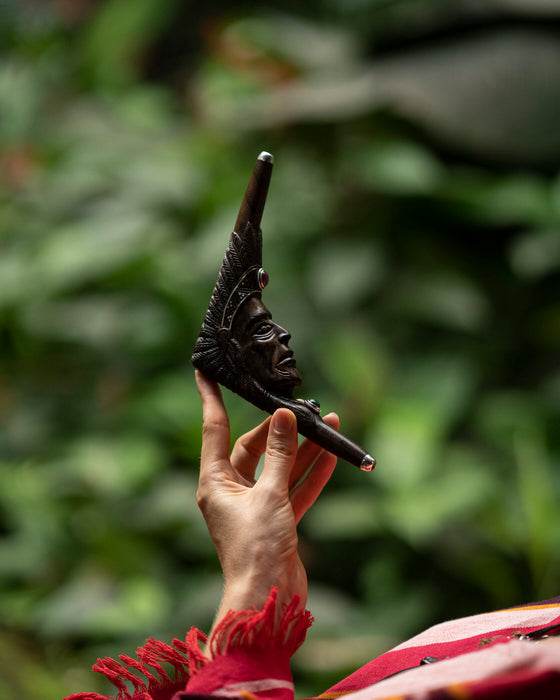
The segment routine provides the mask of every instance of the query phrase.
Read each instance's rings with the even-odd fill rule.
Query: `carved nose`
[[[285,329],[279,326],[278,327],[278,335],[279,339],[282,343],[287,345],[289,342],[291,338],[291,334]]]

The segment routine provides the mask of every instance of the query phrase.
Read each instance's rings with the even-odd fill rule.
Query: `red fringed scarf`
[[[546,602],[466,618],[436,625],[369,663],[321,695],[318,700],[334,700],[342,696],[347,700],[525,700],[560,700],[560,640],[536,642],[522,639],[526,635],[553,625],[560,627],[560,597]],[[276,590],[273,590],[262,611],[231,611],[215,630],[209,645],[211,660],[204,655],[200,645],[206,643],[205,635],[193,627],[184,641],[174,640],[172,646],[151,639],[137,651],[138,660],[121,654],[120,662],[109,659],[99,660],[93,668],[107,677],[119,691],[114,699],[94,693],[78,693],[65,700],[193,700],[197,698],[233,697],[242,700],[293,700],[294,695],[289,658],[301,644],[312,621],[310,614],[300,607],[300,600],[296,598],[284,609],[280,624],[275,626]],[[164,668],[163,663],[169,664],[174,670],[172,678]],[[429,656],[431,663],[423,663]]]
[[[193,627],[187,634],[184,642],[174,638],[172,646],[150,638],[143,647],[136,649],[137,660],[123,654],[119,656],[120,662],[110,658],[98,659],[92,670],[102,674],[119,690],[115,697],[103,696],[97,693],[76,693],[63,700],[170,700],[179,691],[187,689],[187,694],[207,695],[218,690],[228,695],[239,685],[247,686],[260,692],[264,690],[287,689],[293,698],[293,686],[289,664],[290,658],[303,642],[307,631],[313,621],[309,612],[301,608],[301,599],[296,595],[285,608],[279,624],[275,626],[277,590],[273,588],[263,610],[230,611],[215,629],[209,644],[211,660],[200,650],[207,642],[206,635]],[[175,671],[172,678],[162,665],[162,661],[170,664]],[[145,680],[136,673],[144,675]]]
[[[136,652],[138,660],[123,654],[118,657],[120,661],[109,658],[98,659],[91,670],[102,674],[114,685],[118,692],[115,698],[89,692],[73,694],[64,700],[168,700],[178,691],[184,689],[190,676],[194,674],[207,660],[201,652],[200,643],[206,643],[206,637],[196,628],[191,628],[184,642],[174,638],[172,646],[150,638],[143,647],[139,647]],[[163,666],[162,662],[170,664],[175,671],[172,678]],[[141,678],[138,673],[143,675],[145,679]]]

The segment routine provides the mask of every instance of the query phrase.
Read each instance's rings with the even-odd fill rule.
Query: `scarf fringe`
[[[89,692],[73,694],[63,700],[158,700],[169,695],[162,695],[166,690],[170,693],[184,688],[188,680],[210,661],[201,648],[208,643],[207,636],[194,627],[189,630],[184,641],[174,639],[171,646],[150,637],[143,647],[139,647],[136,652],[137,660],[124,654],[118,656],[118,661],[110,658],[98,659],[92,669],[105,676],[118,691],[116,696],[106,696]],[[295,595],[289,604],[285,605],[280,621],[276,624],[277,589],[273,588],[262,610],[254,609],[239,611],[229,611],[213,632],[209,645],[210,654],[212,659],[243,649],[269,650],[280,647],[290,656],[300,647],[313,620],[309,611],[301,608],[301,598]],[[162,662],[171,665],[174,671],[173,679],[162,665]],[[131,693],[128,683],[134,688]]]
[[[148,639],[143,647],[139,647],[136,652],[138,660],[124,654],[118,656],[120,661],[110,658],[98,659],[91,670],[102,674],[114,685],[118,692],[116,696],[107,696],[89,692],[73,694],[63,700],[153,700],[166,690],[181,690],[185,685],[190,675],[196,673],[207,661],[200,649],[200,644],[206,642],[206,636],[194,627],[187,634],[185,643],[175,638],[172,646],[152,638]],[[174,670],[173,679],[160,663],[170,664]],[[134,671],[142,674],[146,679],[139,677]],[[132,685],[133,691],[129,691],[128,683]]]
[[[294,596],[289,604],[285,605],[280,622],[276,626],[277,589],[273,588],[262,610],[254,608],[242,611],[229,611],[213,632],[209,645],[210,654],[212,658],[231,653],[240,648],[248,648],[264,650],[280,646],[291,656],[304,642],[307,630],[313,624],[313,619],[309,611],[301,608],[301,596]]]

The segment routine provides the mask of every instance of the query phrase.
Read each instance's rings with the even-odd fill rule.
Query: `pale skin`
[[[230,425],[218,385],[196,370],[196,379],[203,406],[203,432],[200,475],[197,499],[217,551],[224,575],[224,594],[214,622],[213,630],[229,610],[262,609],[273,585],[278,589],[278,620],[284,605],[289,603],[294,595],[299,595],[304,606],[307,598],[307,575],[298,553],[297,524],[318,496],[334,470],[337,458],[306,439],[298,448],[297,420],[291,411],[281,408],[255,428],[238,439],[230,453]],[[324,420],[338,430],[338,416],[329,414]],[[264,463],[261,475],[255,480],[256,468],[263,453]]]

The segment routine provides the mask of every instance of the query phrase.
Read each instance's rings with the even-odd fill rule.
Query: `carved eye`
[[[271,335],[274,330],[274,324],[269,321],[263,321],[257,326],[254,332],[254,336],[258,336]]]

